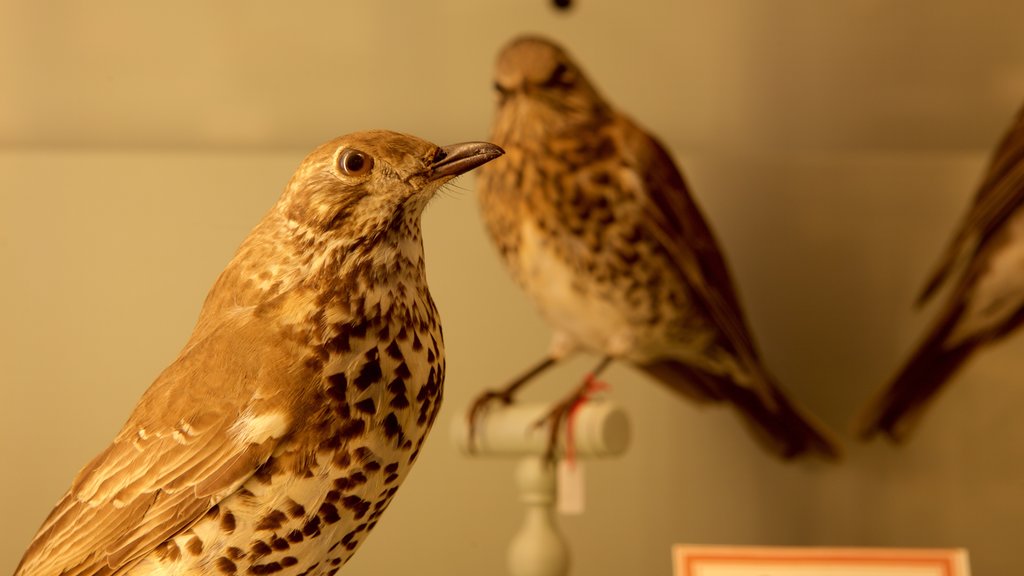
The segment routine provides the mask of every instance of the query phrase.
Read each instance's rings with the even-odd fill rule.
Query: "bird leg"
[[[610,356],[605,356],[594,369],[584,379],[581,385],[560,401],[542,418],[535,422],[534,426],[539,427],[547,424],[549,428],[549,437],[547,450],[545,455],[548,462],[555,463],[559,429],[563,419],[566,423],[566,459],[571,462],[574,458],[573,424],[576,410],[590,399],[592,393],[607,387],[604,383],[597,380],[597,376],[609,365],[612,359]]]
[[[473,401],[468,414],[469,424],[469,440],[468,447],[470,452],[475,451],[476,426],[479,418],[486,410],[487,406],[498,399],[503,405],[510,405],[514,400],[514,396],[521,387],[557,362],[558,358],[553,355],[548,355],[524,373],[519,376],[503,388],[496,390],[486,390]]]

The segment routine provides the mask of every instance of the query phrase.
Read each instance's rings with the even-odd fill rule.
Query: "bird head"
[[[289,221],[315,235],[339,233],[355,238],[374,239],[410,220],[418,219],[424,207],[437,190],[453,178],[500,156],[504,152],[497,146],[484,142],[470,142],[441,147],[413,136],[389,131],[378,130],[354,133],[334,139],[318,147],[303,160],[278,203],[277,208]]]
[[[581,70],[564,49],[548,39],[536,36],[522,36],[511,41],[499,54],[495,68],[494,87],[497,93],[499,113],[495,133],[515,138],[532,138],[585,124],[606,115],[608,106]],[[520,119],[528,115],[535,119],[527,124]]]

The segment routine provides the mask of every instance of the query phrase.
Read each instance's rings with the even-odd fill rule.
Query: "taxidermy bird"
[[[932,298],[943,285],[951,285],[950,291],[937,317],[918,346],[898,373],[880,392],[861,416],[858,433],[866,440],[880,433],[895,441],[905,441],[925,409],[947,382],[975,351],[1010,334],[1024,321],[1024,137],[1024,112],[1023,108],[995,151],[970,208],[918,299],[919,306]]]
[[[585,395],[594,378],[612,359],[629,363],[688,399],[703,403],[724,403],[734,408],[767,450],[783,459],[812,454],[834,459],[838,452],[828,433],[790,400],[772,377],[758,353],[719,245],[671,157],[658,140],[608,103],[564,49],[547,39],[529,35],[515,39],[499,53],[493,83],[498,99],[491,138],[507,152],[501,163],[482,168],[477,184],[484,223],[513,279],[522,287],[555,332],[548,355],[502,390],[484,393],[474,404],[469,415],[473,422],[492,401],[511,402],[518,389],[545,369],[579,350],[594,353],[603,359],[582,386],[552,410],[552,430]]]
[[[426,282],[419,218],[426,203],[447,181],[501,155],[499,147],[483,142],[440,147],[412,136],[372,130],[337,138],[317,148],[301,163],[278,202],[248,236],[209,292],[191,337],[176,360],[162,372],[145,393],[112,444],[85,466],[40,528],[17,569],[16,576],[334,574],[372,530],[412,466],[439,409],[445,370],[441,325]]]

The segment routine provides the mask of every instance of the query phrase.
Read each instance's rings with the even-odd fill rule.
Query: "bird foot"
[[[504,406],[511,405],[514,401],[514,389],[508,388],[501,390],[486,390],[473,401],[468,412],[468,452],[475,453],[477,447],[476,444],[477,428],[479,420],[487,410],[489,406],[498,401]]]
[[[596,374],[590,373],[584,379],[581,385],[560,401],[544,416],[534,423],[534,427],[538,428],[545,425],[549,426],[549,436],[547,449],[545,455],[546,460],[553,464],[556,460],[556,455],[558,443],[558,436],[560,425],[564,421],[566,425],[565,450],[565,458],[571,465],[575,458],[574,423],[577,410],[584,404],[591,399],[594,393],[608,389],[609,385],[596,379]]]

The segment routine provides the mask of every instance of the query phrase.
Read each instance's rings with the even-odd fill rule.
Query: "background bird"
[[[471,408],[471,420],[496,398],[508,403],[517,389],[540,372],[578,349],[602,355],[596,374],[612,359],[625,360],[683,395],[699,402],[726,402],[738,410],[746,424],[772,453],[787,458],[809,453],[835,458],[838,449],[825,431],[787,399],[761,361],[718,244],[673,161],[659,142],[605,101],[565,51],[549,40],[528,35],[514,40],[502,50],[497,60],[494,85],[499,97],[491,138],[507,151],[502,163],[482,170],[477,184],[484,222],[510,272],[555,331],[549,355],[503,390],[485,393]],[[556,407],[556,417],[585,393],[586,384]]]
[[[445,370],[441,327],[426,282],[419,216],[429,199],[447,181],[502,154],[500,148],[484,142],[439,147],[414,137],[385,131],[350,134],[320,146],[302,162],[278,202],[249,235],[208,294],[193,333],[179,357],[152,383],[111,445],[85,466],[41,527],[17,569],[17,576],[167,574],[334,574],[364,540],[408,473],[439,409]]]
[[[941,286],[951,283],[953,287],[937,318],[917,348],[894,378],[878,394],[861,416],[858,433],[866,440],[881,432],[894,441],[905,441],[925,408],[949,379],[979,347],[998,340],[1009,334],[1024,321],[1024,211],[1020,208],[1024,199],[1024,107],[995,151],[969,210],[918,299],[918,306],[932,298]]]

